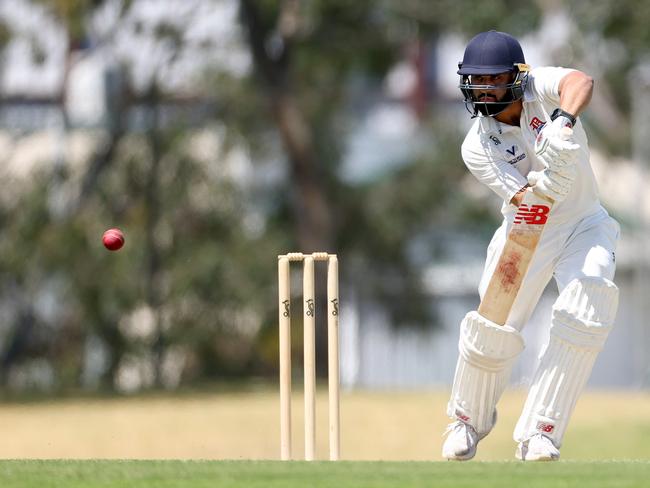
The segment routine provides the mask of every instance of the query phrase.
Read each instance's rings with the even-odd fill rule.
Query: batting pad
[[[595,276],[572,280],[554,303],[549,343],[541,357],[541,361],[534,378],[521,416],[514,431],[514,439],[520,443],[537,433],[542,433],[552,439],[556,447],[560,448],[564,434],[578,398],[589,377],[596,358],[602,348],[613,325],[618,305],[618,289],[614,283],[604,278]]]
[[[455,374],[451,397],[448,406],[447,412],[450,417],[459,419],[474,427],[479,436],[485,436],[493,427],[495,420],[495,407],[508,382],[513,362],[524,348],[524,341],[517,330],[508,326],[500,326],[484,318],[476,311],[470,311],[461,322],[459,345],[459,356]]]

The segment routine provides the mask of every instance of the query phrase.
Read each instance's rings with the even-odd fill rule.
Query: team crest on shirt
[[[529,124],[529,125],[533,131],[534,130],[538,135],[544,126],[545,126],[546,122],[541,121],[538,117],[533,117]]]
[[[508,160],[508,164],[513,165],[517,163],[526,157],[526,154],[524,153],[517,155],[517,153],[519,149],[517,145],[513,145],[509,148],[506,148],[505,151],[513,157],[512,159]]]
[[[507,164],[513,165],[519,162],[525,158],[526,157],[526,153],[522,153],[520,154],[514,158],[506,162],[509,163]]]

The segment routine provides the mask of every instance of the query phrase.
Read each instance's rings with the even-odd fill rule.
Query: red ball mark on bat
[[[521,259],[521,254],[516,252],[512,252],[503,259],[497,270],[500,277],[501,286],[506,289],[516,285],[519,275],[519,266]]]

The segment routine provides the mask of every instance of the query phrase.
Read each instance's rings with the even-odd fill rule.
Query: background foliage
[[[159,21],[150,26],[131,19],[142,1],[33,0],[62,30],[67,48],[65,74],[78,53],[111,45],[124,27],[154,44],[150,73],[134,81],[142,67],[117,59],[123,77],[122,90],[110,102],[110,120],[90,134],[96,140],[92,154],[80,166],[64,157],[36,172],[25,185],[7,181],[7,196],[0,201],[0,299],[3,303],[2,376],[6,389],[109,389],[173,388],[210,379],[273,375],[276,367],[275,255],[291,250],[330,250],[341,255],[343,284],[391,312],[395,325],[436,325],[421,283],[421,267],[442,252],[430,235],[461,225],[483,233],[496,219],[458,189],[465,172],[458,153],[462,130],[448,123],[448,103],[429,82],[416,108],[422,143],[404,163],[355,183],[340,176],[350,134],[367,104],[379,95],[386,76],[395,65],[452,32],[467,37],[492,27],[519,36],[538,28],[551,7],[516,1],[440,1],[282,1],[242,0],[236,4],[240,46],[250,60],[250,69],[237,72],[207,60],[190,91],[170,88],[166,82],[184,57],[208,53],[219,46],[192,43],[185,30],[200,18],[202,10],[225,2],[208,2],[193,13],[185,9],[182,22]],[[647,55],[649,10],[635,2],[584,2],[572,2],[571,16],[579,32],[569,61],[589,67],[594,60],[587,41],[596,37],[604,50],[625,47],[625,55],[603,62],[603,79],[619,114],[630,111],[630,93],[625,88],[627,74]],[[127,244],[120,253],[106,253],[98,237],[111,225],[125,229]],[[630,143],[625,127],[614,130],[594,122],[609,147],[623,151]],[[112,28],[98,29],[93,17],[111,7],[117,18]],[[3,22],[0,26],[0,50],[21,34]],[[64,74],[60,94],[54,100],[64,116],[66,133],[76,129],[66,117]],[[129,118],[135,109],[143,114],[144,125],[135,128]],[[191,116],[169,118],[169,110],[179,107]],[[34,42],[33,56],[47,57],[47,49]],[[424,243],[425,252],[413,253],[413,243]],[[220,144],[204,146],[206,137],[216,137]],[[244,172],[231,162],[245,160]]]

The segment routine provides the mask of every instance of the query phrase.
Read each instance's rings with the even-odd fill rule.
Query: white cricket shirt
[[[519,127],[504,124],[491,117],[478,117],[469,131],[462,145],[461,151],[464,162],[473,175],[481,182],[497,193],[504,201],[502,212],[505,219],[512,222],[517,208],[509,203],[512,198],[527,182],[528,172],[543,170],[545,165],[535,157],[534,146],[536,138],[546,122],[550,122],[550,115],[560,104],[558,87],[561,79],[573,70],[559,67],[542,67],[531,70],[522,101],[523,107]],[[601,209],[594,175],[589,160],[590,156],[587,137],[579,118],[574,129],[574,139],[580,146],[577,162],[577,176],[567,197],[562,201],[555,204],[552,210],[553,218],[548,220],[550,225],[581,219],[596,212]]]

